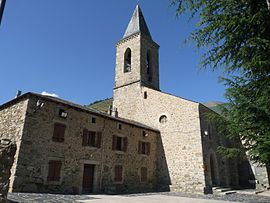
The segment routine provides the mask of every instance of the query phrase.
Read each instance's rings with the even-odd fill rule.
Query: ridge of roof
[[[98,116],[104,117],[110,119],[115,120],[128,124],[135,125],[142,128],[148,129],[154,131],[159,132],[159,130],[146,125],[133,120],[131,120],[119,117],[115,117],[111,116],[108,114],[91,108],[78,104],[59,98],[40,94],[31,92],[28,92],[24,94],[5,103],[1,105],[0,106],[0,110],[4,109],[7,106],[12,105],[17,102],[23,99],[30,98],[28,97],[34,96],[47,100],[60,103],[66,105],[67,105],[76,109],[79,109],[86,112],[94,114]]]

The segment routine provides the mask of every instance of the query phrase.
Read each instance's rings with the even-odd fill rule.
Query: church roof
[[[146,35],[151,39],[152,39],[151,35],[148,28],[142,12],[138,4],[135,9],[131,19],[126,30],[124,35],[123,38],[125,38],[137,33],[142,33]]]

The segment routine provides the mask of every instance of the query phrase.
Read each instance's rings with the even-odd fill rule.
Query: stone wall
[[[9,181],[11,173],[10,170],[13,164],[15,152],[16,152],[16,144],[12,143],[10,140],[6,139],[2,140],[0,140],[0,202],[6,202],[7,198],[7,194],[9,189]]]
[[[27,100],[23,99],[18,99],[18,101],[10,102],[9,102],[4,105],[0,106],[0,139],[8,139],[15,143],[16,143],[17,147],[16,153],[14,159],[14,163],[11,169],[10,187],[12,188],[13,186],[13,182],[16,176],[17,160],[18,162],[20,147],[21,141],[23,133],[25,117],[26,117],[26,111],[28,103]]]
[[[205,184],[203,164],[203,156],[201,138],[201,134],[199,114],[199,107],[198,103],[190,101],[154,90],[146,87],[142,87],[139,82],[137,83],[120,88],[114,89],[114,107],[118,108],[118,112],[120,117],[131,119],[145,124],[152,127],[160,130],[161,136],[158,159],[159,166],[158,170],[159,178],[159,182],[162,188],[163,187],[171,185],[171,190],[177,190],[189,192],[203,192]],[[161,116],[166,116],[166,121],[160,121]],[[147,98],[144,97],[146,93]]]
[[[227,146],[229,142],[224,135],[219,135],[216,128],[214,121],[209,121],[208,117],[215,112],[212,111],[204,106],[200,104],[199,108],[200,114],[200,121],[202,136],[203,155],[204,161],[204,167],[206,186],[206,192],[211,192],[213,186],[221,186],[225,187],[232,186],[239,186],[238,167],[236,160],[229,160],[221,156],[218,152],[218,146]]]
[[[68,193],[82,193],[82,188],[84,164],[90,164],[95,165],[94,180],[94,193],[104,192],[119,193],[131,192],[154,191],[156,188],[157,177],[156,176],[156,165],[157,161],[156,146],[157,140],[159,133],[149,128],[144,128],[126,121],[107,116],[97,114],[82,108],[75,107],[43,97],[31,96],[29,102],[25,124],[23,137],[20,148],[20,157],[17,163],[17,168],[16,177],[12,189],[13,192],[45,192]],[[84,128],[93,131],[102,133],[102,140],[100,148],[86,146],[82,146],[82,137]],[[47,179],[48,175],[48,164],[50,160],[56,160],[62,163],[60,180],[52,182]],[[127,152],[117,151],[112,151],[112,139],[113,135],[128,137],[128,145]],[[53,132],[55,123],[61,123],[66,125],[64,142],[56,142],[52,140]],[[151,150],[150,155],[144,155],[138,154],[138,141],[151,142]],[[124,170],[123,183],[114,183],[114,169],[115,165],[122,165]],[[140,171],[141,167],[147,167],[148,178],[147,182],[142,183],[140,180]],[[67,113],[67,118],[58,117],[60,108]],[[36,104],[38,100],[44,104],[41,108],[37,109]],[[96,122],[92,124],[92,118],[95,118]],[[147,136],[143,136],[143,131],[147,132]],[[119,129],[119,124],[121,124],[122,130]]]
[[[143,34],[138,33],[133,35],[118,42],[116,48],[116,61],[115,84],[115,88],[135,82],[140,81],[146,86],[151,87],[155,89],[159,89],[159,61],[158,59],[159,55],[158,53],[159,45],[143,35]],[[125,52],[129,47],[131,50],[131,72],[124,73],[124,56]],[[148,50],[150,54],[150,74],[148,75],[146,71],[146,59]],[[149,82],[149,76],[152,77]]]

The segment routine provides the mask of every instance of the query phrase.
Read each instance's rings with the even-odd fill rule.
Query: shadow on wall
[[[157,184],[157,191],[162,192],[166,191],[170,191],[171,180],[168,167],[164,149],[162,139],[160,133],[157,139],[157,162],[158,160],[157,167],[157,175],[158,179]]]
[[[250,163],[245,155],[243,159],[239,161],[238,168],[239,182],[239,186],[242,188],[246,188],[255,189],[256,187],[256,180],[255,175],[250,164]]]

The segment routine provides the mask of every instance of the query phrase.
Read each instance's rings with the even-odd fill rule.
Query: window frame
[[[112,138],[112,149],[113,151],[122,152],[127,152],[128,144],[128,138],[125,136],[113,135]],[[121,141],[120,145],[121,143],[121,147],[119,147],[119,139],[121,140],[120,143]]]
[[[138,153],[142,155],[148,155],[146,156],[150,155],[151,144],[150,142],[140,141],[139,140],[138,147]]]
[[[114,170],[114,182],[117,184],[122,184],[124,181],[124,169],[123,165],[115,165]]]
[[[82,142],[82,146],[86,147],[99,148],[101,147],[102,136],[102,132],[97,131],[96,133],[96,131],[92,131],[85,128],[83,129]]]
[[[128,73],[132,71],[132,52],[130,48],[127,48],[124,54],[124,73]]]
[[[50,182],[60,182],[61,178],[62,162],[63,161],[57,160],[49,160],[48,165],[48,170],[47,181]]]
[[[54,126],[52,140],[55,142],[60,142],[60,143],[64,142],[65,138],[66,130],[66,125],[62,123],[56,123],[58,122],[54,123]]]

